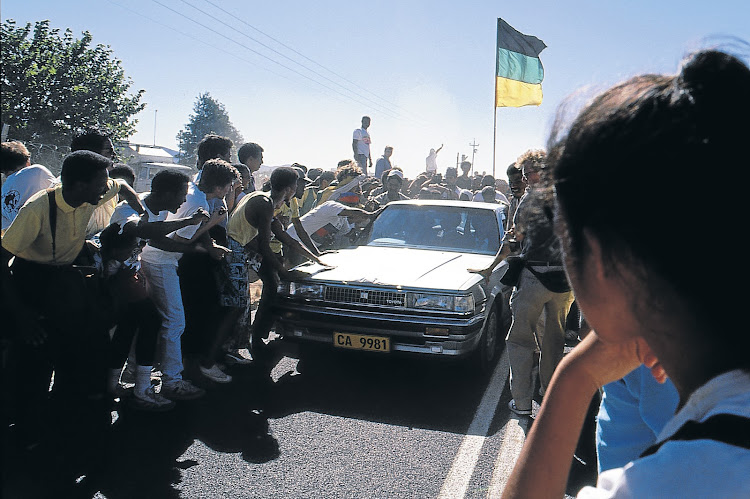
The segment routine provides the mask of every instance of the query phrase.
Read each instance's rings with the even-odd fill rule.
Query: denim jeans
[[[165,382],[181,380],[183,368],[181,339],[185,328],[185,316],[179,279],[176,264],[153,264],[143,261],[142,267],[151,287],[151,297],[163,320],[161,328],[158,335],[156,360],[160,362],[161,369]]]

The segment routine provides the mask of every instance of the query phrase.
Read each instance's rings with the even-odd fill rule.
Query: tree
[[[197,146],[204,136],[211,133],[227,137],[233,141],[235,147],[242,144],[243,140],[242,136],[230,121],[225,106],[212,97],[206,92],[198,96],[193,108],[193,113],[189,117],[189,121],[177,135],[177,139],[180,150],[180,163],[187,166],[195,166],[197,162]]]
[[[134,132],[137,120],[131,118],[146,106],[141,101],[144,89],[129,95],[132,80],[126,77],[120,61],[114,57],[110,47],[101,44],[91,47],[92,35],[85,30],[79,40],[75,38],[69,28],[61,34],[59,29],[51,29],[47,20],[36,22],[32,30],[31,23],[19,28],[13,20],[2,21],[1,73],[2,103],[2,123],[10,126],[9,139],[19,140],[31,146],[30,151],[46,152],[49,157],[45,163],[54,169],[68,149],[71,139],[78,130],[95,127],[109,134],[113,141],[126,138]],[[41,158],[34,156],[36,161],[41,162]]]

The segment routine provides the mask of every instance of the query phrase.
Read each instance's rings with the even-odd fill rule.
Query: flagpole
[[[495,90],[495,94],[493,97],[493,144],[492,167],[492,174],[495,178],[496,150],[496,142],[497,120],[497,69],[499,62],[499,46],[498,44],[499,40],[500,18],[498,18],[497,23],[496,46],[496,66],[494,74]]]

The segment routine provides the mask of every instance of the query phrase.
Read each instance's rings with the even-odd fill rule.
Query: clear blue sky
[[[145,89],[146,108],[140,115],[134,142],[156,144],[176,148],[176,134],[186,123],[198,93],[209,92],[227,107],[231,120],[247,140],[263,145],[266,165],[296,162],[331,170],[339,160],[351,156],[351,135],[364,114],[372,116],[373,160],[380,156],[386,144],[394,147],[393,161],[412,177],[424,169],[428,149],[445,145],[438,158],[441,171],[456,164],[457,153],[471,157],[471,141],[479,143],[475,158],[476,170],[492,172],[496,17],[501,17],[520,31],[541,38],[549,47],[540,54],[545,69],[544,102],[538,107],[497,109],[497,177],[505,177],[505,167],[526,149],[543,147],[550,124],[562,99],[582,87],[600,87],[642,72],[674,72],[681,57],[689,50],[706,45],[706,36],[736,36],[750,42],[750,3],[746,0],[687,1],[663,0],[547,1],[528,2],[415,0],[356,2],[333,0],[242,1],[238,0],[3,0],[2,19],[14,19],[20,23],[49,19],[54,27],[91,31],[95,42],[110,45],[138,89]],[[316,62],[311,62],[251,28],[249,24]],[[255,38],[290,58],[276,54],[244,35]],[[286,68],[322,82],[327,88]],[[314,75],[297,61],[327,78]],[[214,15],[220,22],[190,6]],[[282,68],[259,53],[288,67]],[[202,23],[206,29],[176,12]]]

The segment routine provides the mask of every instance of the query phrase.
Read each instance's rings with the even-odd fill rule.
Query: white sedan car
[[[364,234],[364,244],[325,255],[325,262],[334,266],[331,270],[309,262],[298,267],[306,277],[281,283],[275,308],[277,316],[276,331],[283,343],[316,344],[326,348],[379,353],[384,355],[403,354],[470,359],[474,365],[484,371],[489,369],[497,357],[511,319],[508,301],[511,289],[499,282],[505,267],[499,265],[488,281],[466,269],[487,267],[498,250],[503,232],[504,205],[461,201],[414,200],[390,203]]]

